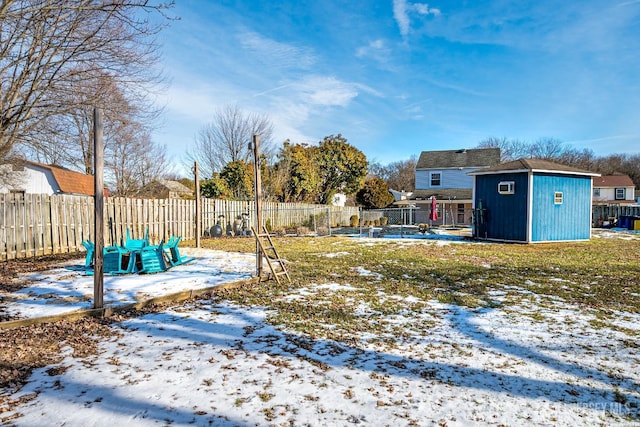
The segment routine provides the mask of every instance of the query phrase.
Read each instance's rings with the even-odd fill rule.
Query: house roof
[[[169,180],[162,180],[161,183],[163,185],[168,189],[173,192],[184,193],[193,193],[191,192],[193,191],[183,184],[177,181]]]
[[[426,200],[430,200],[432,196],[435,196],[437,200],[458,200],[456,201],[465,200],[472,200],[472,189],[459,189],[439,189],[417,190],[414,191],[410,199],[410,200],[414,201],[418,199]]]
[[[154,180],[143,186],[138,193],[138,196],[145,197],[162,197],[167,192],[181,194],[193,194],[193,191],[178,181],[166,180]]]
[[[465,149],[453,150],[431,151],[423,151],[416,165],[416,169],[456,168],[473,167],[484,167],[497,165],[500,161],[500,148],[481,148],[479,149]]]
[[[631,179],[628,175],[616,174],[618,175],[608,175],[596,177],[593,178],[593,183],[594,187],[635,187],[635,185]]]
[[[503,163],[492,167],[484,168],[468,173],[468,175],[476,175],[493,174],[505,172],[547,172],[577,175],[600,176],[599,174],[541,159],[531,158],[522,158],[520,159]]]
[[[30,161],[26,161],[25,163],[44,169],[49,170],[52,174],[59,188],[61,193],[74,194],[94,195],[94,177],[92,176],[62,168]]]

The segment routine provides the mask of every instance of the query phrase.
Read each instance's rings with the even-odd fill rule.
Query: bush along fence
[[[26,194],[0,194],[0,260],[31,257],[50,254],[77,252],[83,250],[82,241],[94,238],[94,199],[89,196]],[[104,202],[105,245],[118,244],[125,237],[127,228],[132,238],[141,238],[148,229],[150,239],[155,242],[166,241],[173,235],[180,236],[185,240],[195,239],[195,200],[173,199],[143,199],[106,197]],[[263,202],[263,221],[268,230],[275,233],[329,235],[334,227],[349,226],[351,216],[359,215],[359,208],[292,203],[277,203]],[[214,236],[212,232],[216,224],[220,224],[223,235],[241,236],[250,234],[255,208],[254,201],[237,201],[202,199],[201,218],[203,237]]]

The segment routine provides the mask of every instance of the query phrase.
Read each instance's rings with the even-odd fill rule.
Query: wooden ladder
[[[257,233],[253,226],[252,231],[255,237],[261,253],[263,254],[266,259],[268,265],[271,272],[270,276],[266,280],[274,278],[279,285],[281,283],[279,277],[280,276],[285,276],[288,282],[291,283],[291,280],[284,262],[279,256],[275,247],[267,230],[263,226],[263,233]],[[275,263],[278,267],[278,270],[276,271]]]

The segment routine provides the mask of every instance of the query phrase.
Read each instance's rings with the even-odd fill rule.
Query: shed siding
[[[591,224],[591,176],[564,175],[560,174],[534,174],[533,180],[532,209],[532,226],[531,241],[583,240],[590,238]],[[554,192],[563,192],[563,204],[554,204]]]
[[[480,175],[476,177],[476,208],[481,199],[483,209],[486,209],[485,213],[486,235],[480,235],[481,238],[515,241],[526,241],[527,220],[528,173],[505,173],[497,175]],[[515,181],[515,194],[503,195],[498,193],[498,183],[504,181]]]

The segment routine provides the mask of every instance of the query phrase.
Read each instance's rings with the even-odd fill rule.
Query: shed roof
[[[600,176],[600,174],[564,165],[546,160],[533,158],[523,158],[513,161],[502,163],[498,165],[469,172],[468,175],[473,175],[496,174],[504,172],[536,172],[557,173],[575,175]]]
[[[618,174],[614,175],[608,175],[596,177],[593,178],[593,183],[594,187],[634,187],[635,185],[632,180],[628,175]]]
[[[421,152],[420,157],[416,165],[416,169],[452,168],[469,167],[484,167],[497,165],[500,161],[500,148],[479,148],[477,149],[443,150],[439,151],[425,151]]]

